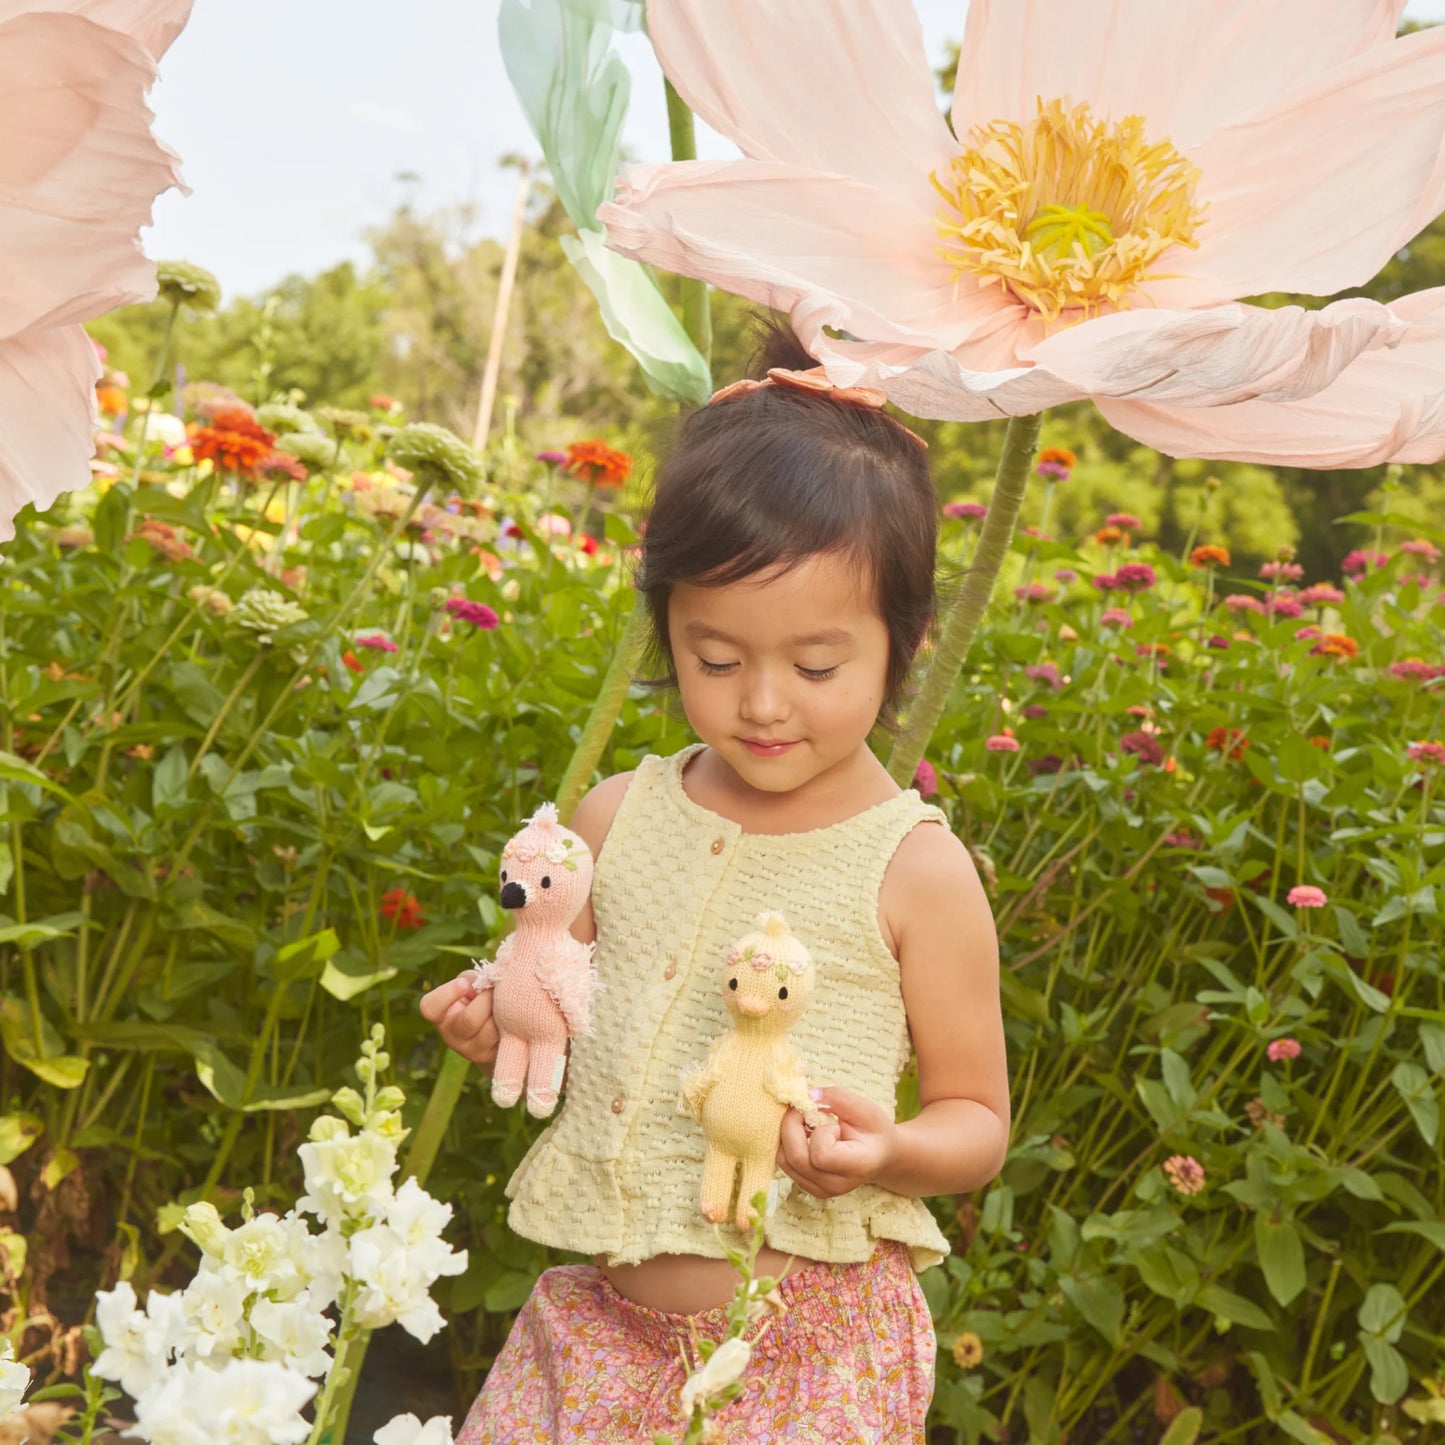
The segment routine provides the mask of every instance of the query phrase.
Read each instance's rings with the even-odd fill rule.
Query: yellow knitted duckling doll
[[[767,1189],[774,1176],[782,1120],[788,1105],[797,1108],[811,1127],[822,1118],[810,1095],[800,1056],[787,1034],[815,990],[815,969],[807,949],[791,932],[781,912],[763,912],[756,919],[760,931],[743,937],[728,952],[722,977],[722,995],[735,1027],[715,1041],[705,1062],[683,1079],[678,1108],[700,1121],[706,1141],[701,1192],[701,1213],[714,1224],[728,1219],[739,1164],[742,1176],[733,1221],[739,1230],[748,1231],[756,1215],[749,1202],[756,1193]]]

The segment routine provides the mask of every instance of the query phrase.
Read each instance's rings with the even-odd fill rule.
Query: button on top
[[[676,975],[676,966],[675,962],[669,962],[664,972],[664,978],[670,980]]]
[[[620,1095],[614,1097],[611,1103],[612,1112],[619,1114],[622,1112],[624,1101],[622,1096]]]
[[[725,839],[721,837],[717,837],[711,845],[711,852],[715,855],[720,854],[723,850],[725,846]]]

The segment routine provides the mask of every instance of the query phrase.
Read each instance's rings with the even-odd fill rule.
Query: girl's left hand
[[[801,1114],[791,1106],[783,1116],[777,1165],[806,1192],[820,1198],[838,1197],[875,1180],[885,1169],[893,1151],[896,1126],[889,1114],[875,1102],[843,1087],[815,1091],[815,1101],[824,1112],[822,1124],[808,1132]]]

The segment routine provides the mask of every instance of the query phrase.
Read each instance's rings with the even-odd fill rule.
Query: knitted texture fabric
[[[646,757],[631,780],[595,866],[592,895],[598,933],[596,960],[599,983],[591,1035],[573,1039],[566,1096],[555,1119],[535,1142],[508,1183],[509,1223],[518,1234],[553,1247],[606,1256],[610,1264],[636,1263],[664,1252],[723,1258],[726,1253],[698,1206],[704,1150],[702,1129],[677,1108],[680,1079],[704,1063],[710,1045],[731,1023],[717,984],[717,963],[761,907],[780,910],[809,949],[817,972],[817,997],[791,1033],[813,1087],[848,1087],[894,1114],[897,1081],[911,1051],[897,965],[877,927],[877,907],[884,872],[899,843],[919,822],[948,822],[911,789],[837,824],[800,833],[757,835],[692,801],[682,789],[682,771],[700,743],[667,758]],[[867,1260],[879,1238],[908,1244],[917,1270],[941,1261],[950,1247],[924,1202],[869,1184],[829,1201],[808,1195],[779,1172],[776,1205],[763,1227],[768,1245],[802,1257],[842,1264]]]

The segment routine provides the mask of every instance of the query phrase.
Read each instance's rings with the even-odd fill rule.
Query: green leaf
[[[1362,1333],[1376,1336],[1392,1344],[1398,1340],[1403,1331],[1407,1314],[1406,1301],[1394,1285],[1378,1281],[1368,1289],[1357,1313],[1358,1322]]]
[[[1413,1233],[1427,1239],[1445,1253],[1445,1220],[1416,1220],[1394,1222],[1381,1228],[1378,1233]]]
[[[0,1165],[7,1165],[29,1149],[43,1131],[43,1121],[37,1116],[27,1112],[19,1111],[0,1116]]]
[[[1100,1276],[1095,1276],[1083,1279],[1070,1275],[1059,1276],[1059,1288],[1087,1322],[1113,1346],[1117,1347],[1122,1343],[1121,1332],[1124,1309],[1124,1299],[1121,1287],[1113,1281]]]
[[[53,1191],[80,1163],[79,1157],[70,1149],[59,1149],[46,1164],[41,1174],[42,1181],[47,1189]]]
[[[1241,1357],[1246,1363],[1254,1375],[1267,1417],[1273,1420],[1278,1416],[1282,1402],[1280,1392],[1271,1366],[1266,1356],[1256,1351],[1242,1352]]]
[[[166,752],[152,773],[152,809],[158,817],[165,811],[174,811],[184,808],[188,799],[187,779],[188,765],[184,749],[179,745],[175,745]]]
[[[1407,1361],[1393,1345],[1373,1335],[1362,1334],[1359,1339],[1371,1367],[1369,1387],[1374,1400],[1386,1404],[1395,1404],[1408,1389],[1410,1376]]]
[[[377,969],[366,955],[355,949],[346,949],[327,962],[320,976],[320,986],[335,999],[348,1001],[376,985],[394,978],[398,971],[393,965]]]
[[[267,972],[273,978],[285,981],[320,977],[326,963],[337,951],[340,946],[339,940],[333,929],[328,928],[319,932],[283,945],[267,963]]]
[[[0,998],[0,1038],[12,1058],[23,1067],[54,1087],[68,1090],[78,1087],[84,1080],[90,1066],[89,1059],[63,1054],[63,1042],[48,1021],[42,1015],[41,1026],[46,1057],[42,1057],[31,1031],[30,1011],[15,997]]]
[[[1322,1433],[1316,1429],[1294,1411],[1286,1410],[1280,1413],[1274,1422],[1301,1445],[1334,1445],[1333,1437]]]
[[[1211,1284],[1204,1287],[1195,1298],[1194,1303],[1229,1322],[1253,1329],[1272,1330],[1276,1328],[1275,1323],[1265,1312],[1252,1302],[1216,1284]]]
[[[1198,1406],[1189,1406],[1182,1410],[1173,1420],[1161,1439],[1160,1445],[1194,1445],[1202,1425],[1203,1413]]]
[[[1266,1284],[1277,1303],[1285,1307],[1305,1288],[1306,1274],[1303,1247],[1298,1232],[1289,1219],[1275,1221],[1264,1211],[1256,1211],[1254,1218],[1254,1229],[1256,1249]]]
[[[1429,1077],[1421,1065],[1408,1061],[1400,1061],[1392,1072],[1391,1083],[1404,1101],[1426,1145],[1434,1147],[1439,1131],[1439,1103]]]
[[[500,1276],[486,1291],[483,1302],[486,1310],[495,1313],[510,1312],[521,1308],[533,1289],[536,1276],[511,1270]]]

